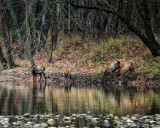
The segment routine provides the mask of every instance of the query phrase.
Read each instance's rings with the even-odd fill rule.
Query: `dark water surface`
[[[132,88],[126,89],[118,87],[107,88],[91,86],[87,87],[78,87],[72,86],[71,88],[67,88],[55,86],[49,86],[43,87],[33,88],[32,84],[27,86],[25,83],[17,84],[8,82],[6,83],[0,83],[0,115],[20,115],[26,113],[36,114],[38,113],[42,114],[53,113],[60,113],[64,114],[77,113],[92,113],[99,114],[97,113],[105,114],[124,115],[129,114],[133,114],[138,113],[136,114],[146,115],[160,113],[160,90],[158,89],[153,90],[149,89],[138,89]]]

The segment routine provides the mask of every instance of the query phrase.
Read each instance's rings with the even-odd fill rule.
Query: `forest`
[[[160,128],[160,32],[160,0],[0,0],[0,127],[15,128],[25,127],[28,128],[59,128],[57,127],[70,128]]]
[[[137,72],[145,73],[146,72],[151,73],[151,75],[159,78],[160,68],[159,64],[160,60],[160,1],[158,0],[75,0],[54,0],[56,1],[48,0],[1,0],[0,19],[0,33],[1,37],[0,48],[0,53],[1,69],[12,69],[18,66],[23,66],[27,65],[29,67],[42,63],[45,67],[54,67],[63,68],[68,67],[90,72],[101,73],[99,72],[104,72],[105,68],[109,62],[119,58],[123,61],[128,60],[134,61]]]

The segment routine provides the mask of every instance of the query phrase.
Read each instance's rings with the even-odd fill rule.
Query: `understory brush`
[[[116,59],[120,59],[122,63],[128,60],[134,61],[135,71],[138,72],[144,73],[148,74],[153,77],[153,76],[160,77],[160,57],[153,57],[150,52],[148,48],[140,41],[140,39],[134,36],[126,36],[122,35],[116,38],[112,38],[112,37],[106,40],[102,40],[102,41],[98,43],[92,40],[86,39],[83,42],[80,36],[73,36],[69,38],[66,37],[64,42],[60,43],[58,46],[58,53],[57,51],[53,52],[54,56],[61,56],[62,61],[70,61],[70,65],[66,65],[72,68],[82,68],[84,72],[85,71],[98,73],[102,73],[110,62]]]

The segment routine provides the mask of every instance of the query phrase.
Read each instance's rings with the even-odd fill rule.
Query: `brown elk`
[[[33,66],[32,72],[33,78],[33,82],[37,82],[36,81],[38,74],[40,77],[39,81],[41,81],[42,75],[44,77],[45,81],[46,84],[46,76],[44,70],[45,72],[45,67],[43,66],[37,65],[39,66]]]
[[[132,61],[126,61],[124,64],[119,70],[116,75],[119,76],[121,76],[121,78],[125,78],[126,75],[129,71],[129,73],[133,73],[134,71],[134,65]]]
[[[112,62],[107,66],[107,67],[104,73],[104,77],[108,76],[109,74],[110,76],[113,75],[113,73],[116,73],[114,72],[120,68],[120,60],[116,60]]]
[[[63,77],[66,78],[71,78],[69,79],[73,78],[71,76],[71,69],[65,68],[63,72]]]

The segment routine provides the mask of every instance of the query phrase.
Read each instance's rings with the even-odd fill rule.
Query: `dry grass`
[[[49,57],[50,54],[48,49],[49,49],[50,38],[48,38],[48,44],[46,47],[47,50],[36,54],[36,56],[34,56],[35,63],[38,65],[42,65],[47,66],[45,67],[49,69],[52,68],[56,69],[53,71],[61,71],[63,68],[68,67],[75,71],[98,73],[104,72],[105,69],[108,64],[112,61],[116,59],[120,59],[122,63],[126,61],[127,60],[132,60],[134,63],[136,72],[139,72],[143,74],[148,74],[152,77],[157,76],[155,77],[160,77],[160,57],[153,57],[150,52],[148,48],[141,42],[139,38],[132,36],[120,36],[117,38],[110,38],[106,40],[101,40],[99,44],[98,44],[94,41],[89,39],[85,39],[84,44],[82,44],[81,36],[73,35],[70,37],[64,37],[58,38],[58,43],[57,50],[52,53],[53,55],[53,59],[52,63],[48,63]],[[19,59],[17,55],[14,55],[15,63],[21,66],[26,67],[30,67],[30,62],[27,60],[23,60]],[[156,37],[156,40],[160,42],[160,38]],[[83,50],[82,48],[83,45]]]
[[[160,57],[153,57],[150,52],[149,50],[138,38],[130,36],[119,36],[121,37],[115,39],[113,38],[108,39],[107,41],[103,41],[98,44],[95,42],[88,40],[89,41],[84,43],[84,49],[82,53],[82,47],[81,38],[78,36],[74,36],[70,38],[65,38],[65,42],[58,45],[58,53],[57,51],[53,54],[61,57],[61,62],[64,62],[64,65],[75,69],[81,69],[81,71],[88,72],[92,72],[99,73],[103,72],[106,66],[112,61],[116,59],[120,59],[122,63],[126,61],[127,60],[131,60],[135,63],[136,72],[146,72],[150,74],[152,76],[159,75],[160,69],[160,64],[159,66],[160,61]]]

